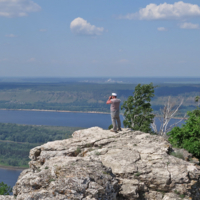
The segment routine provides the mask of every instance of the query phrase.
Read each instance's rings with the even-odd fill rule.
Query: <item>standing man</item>
[[[110,96],[106,103],[107,104],[112,104],[110,105],[111,117],[112,121],[113,129],[109,130],[116,133],[118,132],[116,131],[121,131],[121,123],[119,115],[119,108],[121,100],[119,99],[117,99],[117,95],[116,93],[112,93],[112,96]],[[117,127],[118,124],[118,129]]]

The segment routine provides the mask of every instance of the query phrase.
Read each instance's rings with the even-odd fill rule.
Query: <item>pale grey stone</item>
[[[200,167],[193,162],[186,161],[193,156],[182,149],[182,151],[187,159],[183,160],[168,154],[172,149],[172,147],[165,138],[147,133],[143,133],[139,131],[133,131],[123,128],[121,132],[115,133],[96,127],[95,127],[74,132],[72,138],[65,140],[49,142],[43,145],[33,148],[30,152],[30,168],[22,172],[13,190],[15,197],[9,196],[0,196],[0,200],[6,199],[11,200],[15,199],[20,200],[66,200],[147,200],[177,200],[182,199],[187,200],[191,199],[196,200],[200,200],[200,185],[199,181],[200,175]]]

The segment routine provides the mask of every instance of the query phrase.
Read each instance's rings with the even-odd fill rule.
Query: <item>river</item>
[[[47,111],[49,112],[41,111],[30,111],[8,110],[0,110],[0,122],[3,123],[13,123],[31,125],[39,125],[60,126],[81,127],[90,128],[88,127],[98,126],[102,128],[107,129],[108,127],[111,123],[110,115],[108,114],[88,113],[84,113],[62,112],[53,112]],[[4,181],[3,182],[13,187],[14,186],[16,182],[18,177],[22,170],[20,170],[0,169],[0,182]],[[173,123],[178,120],[173,119],[171,123]],[[123,116],[121,116],[121,121],[123,121]]]
[[[12,187],[14,186],[22,170],[18,170],[4,169],[0,169],[0,182],[3,182]]]
[[[65,112],[35,111],[29,111],[9,110],[0,110],[0,122],[5,123],[13,123],[31,125],[38,125],[59,126],[81,127],[89,128],[88,127],[98,126],[107,129],[108,127],[111,123],[110,115],[109,114],[87,113]],[[121,120],[123,120],[122,117],[121,115]]]

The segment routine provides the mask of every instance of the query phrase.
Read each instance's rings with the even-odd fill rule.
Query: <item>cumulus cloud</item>
[[[157,30],[160,31],[166,31],[168,30],[164,27],[158,27]]]
[[[36,12],[41,10],[41,7],[37,4],[30,0],[0,0],[0,16],[5,17],[21,17],[26,16],[31,12]]]
[[[5,37],[10,37],[11,38],[18,37],[16,35],[12,34],[7,34],[9,35],[5,35]]]
[[[184,24],[183,22],[180,26],[181,29],[199,29],[200,28],[199,24],[187,23],[186,21]]]
[[[124,16],[119,16],[120,19],[127,19],[131,20],[131,19],[150,20],[169,19],[180,19],[185,17],[200,16],[200,8],[199,6],[195,4],[185,3],[182,1],[180,1],[173,4],[164,3],[159,5],[157,5],[152,3],[148,5],[144,8],[142,8],[136,13],[131,13]]]
[[[71,22],[70,27],[71,31],[75,34],[80,35],[101,35],[104,30],[104,28],[102,27],[97,27],[94,25],[92,25],[88,22],[82,18],[79,17],[75,19]]]

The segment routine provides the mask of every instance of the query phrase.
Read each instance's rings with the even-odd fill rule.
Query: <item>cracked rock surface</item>
[[[14,196],[0,196],[0,200],[8,199],[27,200],[47,200],[51,199],[60,200],[157,200],[177,200],[182,199],[187,200],[191,199],[196,200],[200,200],[200,184],[199,180],[200,174],[200,167],[193,163],[168,155],[172,148],[170,144],[162,137],[128,129],[124,129],[116,134],[108,130],[104,130],[98,127],[91,128],[77,131],[73,133],[72,138],[66,140],[50,142],[40,146],[36,147],[30,151],[30,168],[22,172],[13,190]]]

